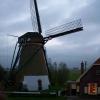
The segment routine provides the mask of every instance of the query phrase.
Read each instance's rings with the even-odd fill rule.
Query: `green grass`
[[[6,100],[66,100],[66,98],[64,97],[10,97]]]
[[[72,70],[69,72],[69,75],[68,80],[73,80],[74,81],[79,78],[80,74],[80,71],[76,71]]]

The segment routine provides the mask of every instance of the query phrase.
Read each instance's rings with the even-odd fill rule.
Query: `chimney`
[[[82,60],[81,65],[81,74],[83,74],[85,69],[84,68],[84,62]]]

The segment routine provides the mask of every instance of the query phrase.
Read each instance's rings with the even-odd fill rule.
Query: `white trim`
[[[100,87],[98,87],[97,92],[99,95],[100,93]]]
[[[84,88],[84,93],[87,94],[88,93],[88,89],[86,85]]]

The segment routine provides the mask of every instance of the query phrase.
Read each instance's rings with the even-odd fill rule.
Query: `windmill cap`
[[[28,32],[23,35],[18,38],[27,37],[42,37],[42,35],[37,32]]]
[[[40,42],[38,43],[42,42],[40,43],[44,42],[43,37],[42,35],[37,32],[28,32],[18,38],[18,43],[29,42]],[[28,38],[32,39],[29,41],[28,40],[27,42]]]

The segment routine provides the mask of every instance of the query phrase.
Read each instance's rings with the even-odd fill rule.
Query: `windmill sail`
[[[40,33],[41,35],[42,31],[41,26],[39,13],[38,10],[37,1],[35,0],[30,0],[30,6],[31,18],[33,27],[33,31],[36,32]]]
[[[57,27],[47,30],[46,33],[48,36],[43,39],[52,38],[53,38],[65,35],[76,32],[84,30],[83,29],[83,25],[82,27],[81,19],[79,19],[72,22],[68,23],[67,23]]]

